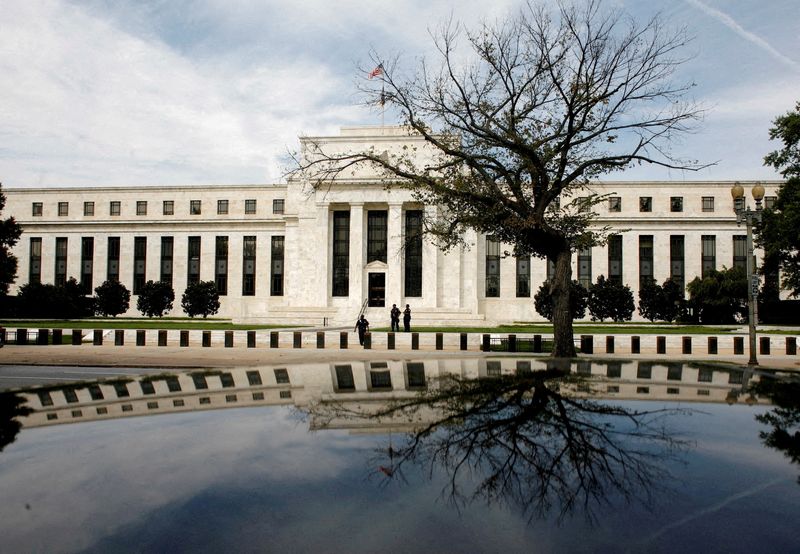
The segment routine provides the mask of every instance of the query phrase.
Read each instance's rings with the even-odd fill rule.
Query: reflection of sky
[[[759,446],[755,414],[764,408],[694,405],[705,413],[678,418],[673,424],[689,432],[698,445],[672,470],[679,478],[674,492],[657,497],[653,511],[616,504],[604,509],[598,526],[590,527],[579,515],[557,526],[550,520],[527,524],[514,510],[474,503],[459,514],[439,495],[444,481],[436,474],[431,484],[423,474],[407,472],[408,484],[386,483],[375,471],[372,449],[386,438],[329,431],[310,433],[287,408],[236,409],[134,418],[25,430],[0,456],[0,537],[2,551],[334,551],[373,552],[430,551],[453,552],[501,551],[672,552],[692,550],[717,551],[798,551],[800,544],[795,532],[800,524],[800,488],[795,482],[797,471],[779,454]]]

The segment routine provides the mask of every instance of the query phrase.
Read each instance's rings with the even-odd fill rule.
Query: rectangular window
[[[610,235],[608,239],[608,277],[609,281],[619,284],[622,284],[623,250],[623,243],[621,235]]]
[[[201,201],[199,200],[190,200],[190,215],[201,215]]]
[[[670,212],[683,212],[683,197],[670,197]]]
[[[120,237],[108,237],[107,264],[107,280],[112,281],[119,281],[119,271],[120,249]]]
[[[271,289],[270,294],[273,296],[283,296],[284,265],[284,236],[273,236],[271,240]]]
[[[682,291],[685,285],[684,238],[683,235],[670,235],[670,278],[680,286]]]
[[[485,268],[486,274],[485,281],[485,297],[500,297],[500,242],[493,236],[486,236],[486,243]]]
[[[28,283],[41,283],[41,268],[42,246],[42,238],[30,238],[29,272],[29,276]]]
[[[767,209],[772,209],[774,208],[777,201],[777,196],[765,196],[764,199],[764,208]]]
[[[336,376],[336,391],[355,391],[355,385],[351,365],[337,365],[334,367]]]
[[[652,197],[639,197],[639,208],[640,212],[652,212]]]
[[[161,258],[160,281],[173,285],[173,268],[174,246],[174,237],[170,236],[161,236]]]
[[[386,210],[368,210],[367,246],[367,263],[375,261],[387,262],[388,213]]]
[[[41,202],[33,202],[32,205],[32,216],[37,217],[39,217],[43,215],[43,203]]]
[[[747,262],[747,244],[746,235],[733,235],[733,267],[738,267],[746,270]]]
[[[87,295],[92,294],[94,241],[93,237],[82,237],[81,242],[81,269],[80,286],[83,294]]]
[[[639,288],[642,289],[647,284],[654,282],[653,235],[639,235]]]
[[[147,201],[137,201],[136,204],[136,215],[139,216],[143,216],[147,215]]]
[[[248,381],[249,386],[259,386],[263,384],[263,383],[259,370],[253,370],[251,371],[247,371],[246,374]]]
[[[91,217],[89,216],[94,216],[94,202],[92,201],[88,201],[84,202],[84,216]]]
[[[121,212],[121,202],[119,201],[111,201],[109,207],[109,212],[110,216],[120,216]]]
[[[217,236],[215,239],[215,282],[217,291],[220,296],[227,296],[228,284],[228,258],[229,240],[228,236]]]
[[[146,261],[147,237],[134,237],[134,264],[133,287],[132,293],[136,295],[140,294],[142,288],[146,281]]]
[[[245,236],[243,239],[243,269],[242,296],[251,296],[255,295],[256,261],[256,236]]]
[[[227,200],[218,200],[217,205],[217,214],[219,215],[223,215],[228,214],[229,210],[229,201]]]
[[[405,231],[405,297],[422,297],[422,291],[422,210],[406,210]]]
[[[273,214],[284,214],[285,203],[284,199],[274,199],[273,202]]]
[[[578,280],[582,286],[588,290],[589,287],[592,283],[592,265],[591,248],[579,249],[577,258],[578,266]]]
[[[609,206],[609,212],[621,212],[622,202],[622,198],[617,196],[613,196],[608,198]]]
[[[69,203],[67,202],[58,202],[58,216],[68,216],[69,208]]]
[[[333,220],[332,283],[332,296],[349,296],[349,243],[350,215],[349,211],[333,211]]]
[[[65,237],[57,237],[55,245],[55,277],[54,284],[57,286],[61,286],[65,285],[67,278],[67,255],[68,239]]]
[[[170,200],[165,200],[162,204],[162,211],[163,215],[174,215],[174,201]]]
[[[200,281],[200,266],[201,244],[201,237],[197,236],[190,236],[188,239],[188,246],[187,255],[188,259],[187,272],[187,285],[197,283]]]
[[[420,390],[425,389],[427,385],[426,381],[424,364],[420,362],[407,362],[406,367],[406,376],[407,380],[406,387],[409,390]]]
[[[274,368],[274,374],[276,381],[276,383],[281,384],[290,384],[290,378],[288,374],[288,370],[284,368]]]
[[[245,214],[251,215],[256,214],[257,207],[257,203],[255,199],[249,199],[245,200]]]
[[[716,269],[716,237],[713,235],[701,235],[702,267],[702,277],[706,277],[710,272]]]
[[[702,199],[702,212],[714,212],[714,196],[703,196]]]
[[[530,280],[530,255],[516,256],[516,296],[525,298],[530,297],[531,293]]]

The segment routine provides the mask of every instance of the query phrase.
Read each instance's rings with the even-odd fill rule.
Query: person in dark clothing
[[[405,310],[403,312],[403,316],[404,330],[405,332],[409,332],[410,330],[411,312],[409,304],[406,304]]]
[[[369,322],[365,318],[363,314],[362,314],[356,323],[354,330],[357,330],[359,339],[359,343],[363,346],[364,342],[364,338],[366,333],[369,329]]]
[[[401,312],[399,308],[397,308],[396,304],[393,304],[390,312],[391,328],[392,332],[399,332],[399,323]]]

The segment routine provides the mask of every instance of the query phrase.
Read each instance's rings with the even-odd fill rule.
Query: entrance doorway
[[[368,306],[373,307],[385,307],[385,273],[368,273]]]

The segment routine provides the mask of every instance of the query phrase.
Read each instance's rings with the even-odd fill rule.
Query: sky
[[[195,0],[116,1],[112,0],[0,0],[0,180],[4,187],[143,186],[198,184],[251,184],[280,182],[289,166],[287,152],[297,149],[299,135],[337,134],[341,126],[380,124],[380,114],[364,106],[355,86],[366,79],[372,51],[386,58],[398,55],[402,67],[413,68],[422,56],[433,56],[429,30],[451,17],[470,27],[518,12],[522,0],[392,0]],[[767,139],[771,121],[800,102],[800,0],[606,0],[607,7],[620,7],[642,22],[660,9],[669,26],[686,28],[694,38],[686,51],[692,58],[682,65],[675,79],[696,82],[691,94],[708,108],[700,128],[671,147],[674,153],[716,164],[697,173],[642,166],[612,176],[620,180],[700,180],[777,179],[778,174],[762,165],[763,156],[780,145]],[[395,123],[387,112],[386,123]]]

